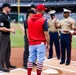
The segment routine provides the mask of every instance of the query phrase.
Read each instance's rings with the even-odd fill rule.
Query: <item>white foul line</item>
[[[18,23],[23,32],[23,35],[25,30],[24,28],[20,23]]]
[[[76,73],[76,71],[66,69],[54,66],[46,65],[48,64],[43,64],[44,66],[52,68],[55,68],[66,71]],[[50,60],[48,59],[49,60],[44,60],[46,61]],[[52,58],[51,60],[53,60]],[[74,62],[73,60],[72,62]]]
[[[24,31],[24,27],[19,23],[18,23],[23,31]]]
[[[8,73],[13,72],[20,70],[27,72],[27,70],[19,68],[12,70]],[[3,72],[1,73],[0,74],[1,75],[8,74]],[[31,73],[35,74],[37,73],[33,72]]]

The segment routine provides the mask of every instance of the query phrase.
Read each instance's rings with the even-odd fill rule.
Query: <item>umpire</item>
[[[29,45],[27,35],[26,31],[27,27],[27,22],[28,18],[30,18],[34,13],[35,15],[35,11],[31,9],[30,8],[27,12],[26,17],[26,19],[24,23],[24,27],[25,31],[24,39],[25,45],[24,47],[25,51],[24,49],[23,60],[23,66],[26,70],[27,69],[27,65],[29,53]],[[37,64],[33,63],[34,66],[37,66],[35,65]]]
[[[1,39],[0,53],[0,71],[6,72],[10,72],[10,70],[7,70],[10,68],[16,68],[16,66],[12,66],[10,62],[10,55],[11,51],[10,40],[10,32],[15,33],[15,30],[10,28],[10,19],[8,15],[10,13],[11,9],[11,5],[7,3],[4,3],[2,6],[2,10],[3,10],[2,14],[0,16],[0,28],[2,28],[1,32],[2,32],[1,36],[2,34]],[[4,62],[5,64],[5,65],[4,67]],[[7,68],[6,70],[5,68],[6,65],[6,69]]]

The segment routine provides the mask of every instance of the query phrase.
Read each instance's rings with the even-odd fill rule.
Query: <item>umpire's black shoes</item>
[[[60,60],[60,57],[57,57],[58,60]]]
[[[48,59],[52,59],[52,57],[48,57]]]
[[[7,67],[7,69],[11,68],[16,69],[16,66],[13,66],[11,65]]]
[[[24,69],[27,69],[27,66],[23,66]]]
[[[10,72],[10,70],[2,68],[3,67],[0,67],[0,71],[6,72]]]
[[[27,69],[27,64],[23,64],[23,68],[26,69]]]
[[[1,70],[4,72],[10,72],[10,70],[6,69]]]
[[[62,62],[61,60],[60,64],[64,64],[66,62]]]
[[[67,62],[66,62],[65,66],[66,64],[67,66],[71,64]]]

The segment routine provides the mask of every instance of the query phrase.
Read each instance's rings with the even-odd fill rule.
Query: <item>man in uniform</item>
[[[16,68],[16,66],[12,66],[10,62],[10,55],[11,51],[10,40],[10,32],[15,33],[15,30],[10,28],[10,20],[8,15],[11,10],[11,8],[10,4],[6,3],[5,2],[2,6],[2,10],[3,10],[2,14],[0,16],[0,29],[2,33],[1,36],[2,34],[1,39],[0,52],[0,71],[9,72],[11,71],[7,69],[9,69],[10,68]],[[7,70],[6,68],[5,70],[4,64],[5,63]]]
[[[38,4],[36,8],[37,10],[37,14],[35,14],[30,18],[28,19],[27,26],[28,24],[27,30],[29,45],[29,54],[28,65],[27,63],[28,68],[27,71],[28,69],[27,74],[27,75],[31,75],[31,73],[33,66],[33,61],[34,63],[37,57],[37,75],[41,75],[42,70],[43,66],[43,62],[45,58],[46,49],[46,47],[48,51],[50,47],[50,45],[49,40],[50,42],[48,30],[47,23],[46,19],[43,17],[43,15],[46,9],[44,5],[43,4],[39,4],[39,6]],[[47,47],[46,45],[47,42]]]
[[[31,10],[33,10],[36,14],[36,7],[33,3],[31,6]]]
[[[56,18],[55,17],[55,13],[56,11],[55,10],[51,10],[49,13],[51,18],[47,20],[49,29],[50,39],[50,46],[49,55],[48,59],[51,59],[53,56],[53,43],[54,43],[56,51],[57,59],[60,59],[60,52],[59,39],[58,28],[57,30],[56,25],[60,24],[59,20]]]
[[[75,21],[70,17],[70,13],[71,11],[67,9],[64,8],[63,11],[64,19],[60,21],[62,22],[60,22],[61,32],[60,38],[61,44],[61,53],[62,55],[60,64],[64,64],[65,62],[65,58],[66,60],[66,65],[69,65],[71,60],[71,48],[72,36],[70,31],[75,29]]]
[[[26,17],[26,19],[24,23],[24,27],[25,31],[24,39],[25,45],[24,47],[25,51],[24,49],[23,60],[23,66],[26,70],[27,69],[27,65],[29,53],[29,45],[27,35],[26,31],[27,27],[27,22],[28,18],[29,18],[34,14],[36,13],[31,9],[30,8],[27,12]]]

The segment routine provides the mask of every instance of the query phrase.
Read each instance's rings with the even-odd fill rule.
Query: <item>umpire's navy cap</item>
[[[11,8],[11,5],[8,3],[4,3],[2,6],[2,8],[8,7]]]
[[[31,8],[35,8],[37,7],[33,4],[32,3]]]

